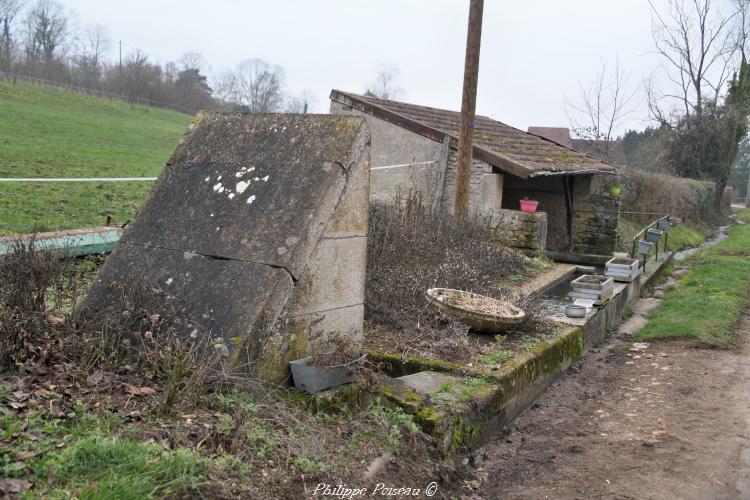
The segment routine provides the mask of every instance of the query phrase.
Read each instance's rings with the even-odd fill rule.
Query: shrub
[[[623,181],[624,185],[621,210],[625,212],[649,212],[663,214],[670,214],[681,217],[685,223],[696,226],[711,224],[719,220],[722,214],[718,213],[713,206],[714,183],[710,182],[679,178],[663,174],[651,173],[636,169],[626,169]]]
[[[447,321],[431,312],[425,313],[427,302],[424,296],[427,289],[434,287],[454,288],[471,291],[496,298],[507,298],[507,294],[497,286],[503,277],[521,273],[525,270],[527,259],[519,254],[492,242],[490,219],[479,216],[459,217],[444,212],[432,213],[418,193],[411,193],[394,204],[372,204],[370,211],[365,307],[367,320],[397,328],[412,328],[427,327],[436,321],[445,325]]]
[[[62,302],[64,296],[76,296],[74,292],[78,285],[71,259],[63,259],[61,254],[39,251],[35,241],[32,237],[30,240],[18,240],[12,243],[10,252],[0,258],[0,367],[7,368],[13,365],[26,362],[28,358],[45,354],[42,346],[46,338],[53,333],[51,325],[62,326],[59,318],[52,317],[48,309],[48,302],[53,301]]]

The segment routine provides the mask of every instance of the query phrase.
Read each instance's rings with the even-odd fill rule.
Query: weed
[[[527,351],[532,349],[539,341],[536,339],[532,337],[528,336],[523,336],[521,340],[522,340],[522,342],[520,346],[522,349]]]
[[[509,281],[515,282],[517,282],[515,283],[528,281],[529,277],[523,274],[512,274],[508,276]]]
[[[294,463],[303,473],[310,474],[318,473],[323,472],[326,468],[326,463],[316,458],[298,457],[294,459]]]
[[[442,384],[441,384],[437,392],[445,393],[449,393],[453,390],[453,386],[451,382],[447,382]]]
[[[463,380],[463,386],[460,392],[459,400],[464,401],[472,398],[482,391],[493,386],[493,383],[478,377],[471,377]]]
[[[487,365],[493,365],[501,363],[504,361],[513,357],[513,351],[509,350],[505,350],[503,351],[498,351],[480,355],[475,356],[475,361],[480,364]]]
[[[497,343],[502,343],[507,339],[507,335],[500,334],[496,334],[494,338]]]
[[[400,408],[385,408],[377,398],[370,407],[368,411],[371,416],[381,425],[387,430],[387,443],[391,449],[398,449],[401,443],[401,439],[403,434],[403,428],[413,433],[419,432],[419,428],[414,420],[413,416],[406,413]]]

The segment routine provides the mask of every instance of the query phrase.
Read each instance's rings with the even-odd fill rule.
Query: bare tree
[[[0,69],[7,72],[11,69],[13,46],[14,48],[14,23],[23,5],[22,0],[0,0]]]
[[[610,145],[624,118],[633,112],[633,101],[636,95],[636,90],[629,88],[629,75],[622,70],[618,58],[614,67],[611,71],[603,60],[594,81],[588,86],[580,82],[580,93],[578,102],[572,102],[565,98],[565,105],[572,131],[576,137],[588,141],[591,148],[600,154],[602,158],[607,159],[610,154]]]
[[[196,70],[203,71],[207,66],[206,62],[201,53],[192,51],[188,51],[183,54],[177,61],[177,65],[179,70],[183,71],[188,70]]]
[[[101,80],[106,55],[110,48],[110,38],[107,29],[101,25],[91,25],[86,27],[78,38],[75,47],[75,54],[73,58],[76,68],[79,74],[80,83],[88,87],[97,87]]]
[[[277,112],[281,110],[284,98],[284,84],[285,76],[282,68],[271,64],[261,59],[249,59],[239,64],[235,71],[228,71],[220,74],[214,86],[216,90],[215,95],[225,105],[252,112]]]
[[[317,99],[312,91],[307,88],[298,95],[288,97],[285,108],[285,112],[290,113],[301,113],[305,114],[310,112]]]
[[[737,12],[725,16],[712,4],[712,0],[667,0],[666,10],[662,12],[649,0],[652,11],[652,33],[657,53],[663,58],[660,69],[672,88],[665,92],[657,91],[652,77],[647,88],[647,95],[652,117],[666,124],[677,109],[682,109],[684,115],[701,114],[706,103],[717,106],[723,88],[732,75],[734,58],[738,50],[737,31],[733,28]]]
[[[403,89],[398,84],[398,79],[400,74],[400,70],[395,64],[389,63],[382,63],[378,69],[374,81],[369,84],[365,91],[365,95],[382,99],[398,99],[403,93]]]
[[[37,0],[28,14],[27,18],[29,37],[27,51],[33,59],[41,59],[46,62],[52,62],[68,37],[68,21],[63,6],[54,0]]]

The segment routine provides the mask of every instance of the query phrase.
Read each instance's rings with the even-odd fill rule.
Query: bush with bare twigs
[[[470,291],[494,298],[514,301],[511,293],[499,285],[506,277],[525,272],[529,262],[528,258],[493,242],[490,218],[478,215],[459,217],[444,212],[432,213],[417,193],[411,193],[393,204],[372,204],[370,212],[365,308],[367,320],[375,329],[408,332],[413,352],[420,355],[456,356],[456,350],[475,351],[479,346],[471,346],[467,326],[430,308],[425,297],[426,290],[433,287],[452,288]],[[544,315],[536,301],[526,299],[521,306],[532,319],[520,329],[536,328],[536,320]]]
[[[46,351],[41,348],[54,332],[64,326],[63,320],[52,313],[49,308],[52,303],[61,306],[81,285],[70,259],[64,259],[57,253],[39,250],[36,242],[33,238],[29,240],[18,240],[12,243],[10,252],[0,257],[0,367],[7,368],[44,355]]]

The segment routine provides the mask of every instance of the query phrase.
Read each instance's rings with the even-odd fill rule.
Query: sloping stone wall
[[[175,300],[181,317],[190,320],[202,334],[224,342],[231,352],[231,363],[272,381],[280,382],[288,377],[288,361],[308,355],[313,327],[325,334],[361,335],[362,328],[368,211],[368,177],[370,161],[370,138],[367,125],[362,118],[332,115],[213,113],[200,113],[171,157],[138,214],[103,267],[84,304],[84,311],[110,314],[123,306],[117,287],[134,277]]]
[[[547,214],[543,212],[537,212],[530,214],[519,211],[500,209],[492,212],[492,222],[495,241],[501,244],[512,248],[530,257],[544,257],[546,248],[547,228]]]

